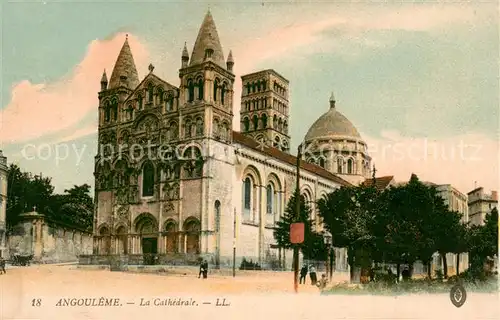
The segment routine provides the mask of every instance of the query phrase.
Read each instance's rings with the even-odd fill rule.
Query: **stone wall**
[[[87,232],[70,228],[54,222],[50,222],[45,220],[44,216],[36,213],[24,214],[24,220],[14,227],[12,232],[7,239],[7,243],[8,253],[11,258],[14,255],[33,255],[34,262],[49,263],[74,262],[78,260],[78,256],[84,254],[91,254],[93,245],[92,234]]]

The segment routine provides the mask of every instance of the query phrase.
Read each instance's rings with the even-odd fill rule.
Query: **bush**
[[[243,259],[240,266],[240,270],[261,270],[261,267],[256,261],[255,264],[252,260],[248,261],[247,262],[246,258],[243,258]]]

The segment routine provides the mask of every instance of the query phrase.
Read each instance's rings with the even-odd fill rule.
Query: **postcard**
[[[499,155],[498,11],[494,2],[442,1],[212,1],[12,1],[1,4],[0,203],[0,319],[19,319],[498,319],[498,215]]]

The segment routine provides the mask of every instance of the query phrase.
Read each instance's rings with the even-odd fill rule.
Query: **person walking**
[[[303,265],[303,267],[301,269],[300,273],[300,277],[299,284],[306,283],[306,277],[308,272],[308,268],[307,265]]]
[[[0,274],[3,273],[4,273],[5,275],[6,271],[5,267],[6,263],[3,257],[0,256]]]
[[[207,279],[208,271],[208,263],[205,259],[202,264],[203,265],[202,270],[203,275],[203,279]]]
[[[316,285],[317,281],[316,269],[315,268],[313,265],[310,265],[309,272],[311,281],[311,285]]]

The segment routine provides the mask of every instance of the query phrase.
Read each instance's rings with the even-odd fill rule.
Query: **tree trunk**
[[[399,284],[400,274],[400,269],[401,265],[398,261],[396,268],[397,268],[396,272],[397,270],[396,276],[396,280]]]
[[[414,270],[414,264],[415,262],[413,261],[409,263],[409,279],[412,279],[413,274]]]
[[[441,257],[443,262],[443,275],[444,279],[447,279],[448,278],[447,267],[448,269],[447,263],[446,254],[441,253]]]
[[[432,266],[431,261],[429,261],[426,263],[427,267],[427,274],[430,281],[432,278],[432,274],[431,270],[432,272],[431,268]]]
[[[456,274],[457,276],[461,273],[459,271],[460,263],[460,253],[457,253],[456,256]]]

